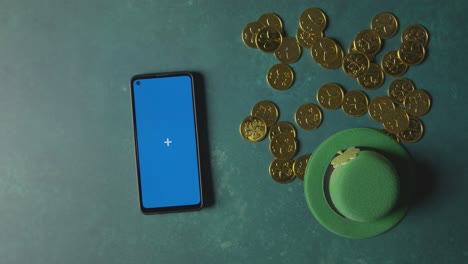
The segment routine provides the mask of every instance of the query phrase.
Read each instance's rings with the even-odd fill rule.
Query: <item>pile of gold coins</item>
[[[269,12],[259,17],[257,21],[248,23],[242,31],[242,38],[247,47],[256,48],[268,53],[273,53],[280,63],[273,65],[266,74],[266,80],[270,87],[277,90],[287,90],[294,84],[294,72],[288,65],[296,62],[301,56],[302,48],[309,49],[312,58],[324,69],[333,70],[341,67],[346,75],[355,79],[360,86],[368,90],[376,90],[384,84],[386,74],[393,77],[399,77],[391,82],[388,91],[388,96],[378,96],[369,101],[369,97],[365,92],[355,89],[346,92],[341,85],[332,82],[324,84],[317,90],[316,99],[319,105],[308,103],[299,106],[294,116],[295,124],[306,130],[313,130],[321,125],[323,117],[321,107],[331,111],[340,108],[349,116],[358,117],[368,113],[371,118],[383,126],[382,131],[398,141],[417,142],[423,135],[423,124],[418,117],[427,113],[431,105],[430,95],[425,91],[416,88],[412,81],[402,77],[410,67],[421,63],[425,58],[429,35],[426,29],[420,25],[411,25],[404,29],[401,36],[401,43],[398,49],[387,52],[382,58],[380,65],[374,62],[377,55],[381,49],[384,40],[394,37],[399,29],[398,20],[393,14],[385,12],[377,15],[371,21],[370,28],[359,32],[353,40],[346,55],[338,42],[331,38],[324,37],[324,31],[327,25],[327,16],[320,8],[308,8],[299,17],[299,26],[295,38],[284,36],[282,19],[277,15]],[[269,171],[272,178],[278,183],[288,183],[296,177],[302,179],[310,155],[301,156],[294,161],[292,159],[297,152],[298,144],[295,127],[287,122],[277,122],[279,111],[276,105],[269,101],[261,101],[254,106],[250,116],[243,120],[240,127],[241,134],[247,141],[256,142],[262,140],[269,134],[270,142],[270,151],[275,158],[270,165]]]
[[[287,183],[291,181],[296,177],[302,180],[304,179],[305,169],[310,155],[304,155],[293,161],[292,159],[297,152],[298,148],[296,129],[291,123],[284,121],[277,122],[279,114],[277,106],[272,101],[260,101],[252,107],[251,115],[245,118],[242,122],[240,128],[241,135],[247,140],[251,142],[258,142],[265,138],[268,133],[270,141],[270,151],[275,158],[270,165],[269,171],[272,178],[279,183]]]

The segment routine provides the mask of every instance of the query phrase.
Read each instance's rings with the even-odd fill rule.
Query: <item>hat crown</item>
[[[398,172],[387,158],[377,152],[368,150],[358,151],[356,157],[341,165],[336,167],[331,174],[329,186],[329,191],[331,200],[335,208],[344,216],[349,219],[360,222],[370,222],[381,218],[390,213],[395,206],[399,196],[399,181]]]

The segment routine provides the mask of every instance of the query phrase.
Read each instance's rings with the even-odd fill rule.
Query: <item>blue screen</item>
[[[132,84],[133,88],[134,120],[135,123],[141,198],[143,208],[155,208],[194,205],[200,204],[201,200],[196,132],[192,82],[191,76],[187,75],[172,76],[138,79],[134,79]]]

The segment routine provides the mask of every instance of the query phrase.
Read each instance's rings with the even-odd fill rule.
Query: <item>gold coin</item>
[[[387,129],[381,129],[381,132],[385,133],[387,135],[399,143],[400,142],[400,138],[395,134],[391,132],[386,130]]]
[[[383,123],[384,128],[390,132],[397,134],[402,132],[406,130],[409,126],[409,116],[407,112],[403,109],[398,107],[392,112],[391,113],[392,119]]]
[[[347,114],[354,117],[362,116],[364,114],[368,111],[368,98],[366,94],[361,91],[357,90],[351,90],[345,94],[342,106],[343,111]]]
[[[395,110],[395,106],[393,102],[389,97],[385,96],[379,96],[372,99],[370,103],[368,108],[368,112],[371,118],[376,121],[382,123],[387,122],[393,119],[393,113]]]
[[[279,31],[275,28],[270,26],[266,26],[259,30],[255,40],[256,42],[256,46],[261,50],[265,52],[271,53],[277,50],[280,46],[282,42],[282,36],[280,31]]]
[[[277,15],[273,13],[265,13],[258,18],[257,22],[261,23],[262,25],[267,26],[273,27],[278,31],[281,33],[283,30],[283,23],[280,17]]]
[[[427,44],[429,39],[429,35],[427,30],[421,25],[411,25],[406,28],[405,29],[402,34],[401,39],[402,42],[412,41],[416,41],[423,45],[424,47],[428,45]]]
[[[403,104],[405,97],[411,92],[415,90],[415,88],[411,80],[404,78],[400,78],[391,82],[389,87],[388,90],[388,95],[394,102],[399,104]]]
[[[423,90],[417,89],[416,90],[409,92],[405,98],[403,103],[405,108],[408,113],[409,114],[413,116],[421,116],[427,113],[429,110],[431,106],[431,102],[429,94]]]
[[[323,37],[323,32],[310,32],[310,33],[305,31],[300,28],[299,27],[296,34],[296,38],[299,44],[304,48],[310,49],[315,41]]]
[[[399,133],[398,136],[400,138],[404,141],[413,143],[418,141],[422,138],[423,134],[423,125],[421,121],[416,117],[412,116],[409,116],[409,124],[408,128],[404,131]]]
[[[285,64],[290,64],[294,63],[300,58],[302,49],[301,48],[296,39],[291,37],[285,37],[287,38],[283,38],[281,46],[275,52],[275,57],[281,62]]]
[[[305,31],[310,33],[315,32],[320,32],[324,30],[327,24],[327,19],[325,14],[321,9],[317,8],[310,8],[302,12],[300,17],[299,24],[300,28]]]
[[[277,135],[280,134],[284,133],[292,135],[295,139],[296,135],[296,130],[292,124],[288,122],[284,121],[283,121],[275,123],[271,126],[269,136],[270,140]]]
[[[301,156],[294,162],[293,167],[293,171],[296,177],[302,181],[304,181],[305,171],[306,170],[308,161],[311,155],[309,154]]]
[[[395,50],[391,51],[390,51],[383,56],[381,63],[381,65],[385,73],[387,73],[387,74],[395,77],[403,75],[407,71],[408,67],[409,66],[402,62],[398,56],[398,52]]]
[[[381,40],[376,30],[368,29],[362,31],[358,33],[356,37],[352,43],[354,47],[353,46],[353,50],[359,52],[363,53],[369,57],[370,58],[372,58],[380,51],[381,47]]]
[[[249,22],[244,28],[242,32],[242,39],[245,44],[249,47],[254,48],[258,48],[256,44],[256,38],[258,33],[264,26],[261,24],[257,22]]]
[[[253,108],[251,114],[251,115],[255,117],[259,117],[263,119],[268,127],[272,126],[277,120],[279,115],[279,112],[277,107],[273,102],[269,101],[261,101],[257,103],[256,103]]]
[[[338,45],[337,44],[338,56],[332,61],[326,62],[320,65],[324,68],[330,70],[334,70],[342,66],[344,55],[343,49]]]
[[[401,45],[397,53],[401,61],[406,64],[410,66],[416,65],[421,63],[424,60],[425,56],[425,50],[424,46],[420,43],[416,41],[409,40],[401,44]]]
[[[398,20],[393,14],[384,12],[379,14],[374,17],[371,23],[371,29],[375,30],[378,34],[381,39],[388,39],[392,37],[397,33],[398,29]]]
[[[315,61],[321,65],[331,63],[338,59],[340,55],[339,48],[335,41],[329,38],[321,38],[314,42],[311,49],[311,54]]]
[[[290,159],[286,160],[282,160],[276,159],[271,162],[269,169],[270,175],[274,181],[281,184],[285,184],[291,182],[295,177],[293,170],[293,167],[294,161]]]
[[[374,63],[371,63],[369,69],[364,76],[357,78],[358,83],[364,88],[369,89],[376,89],[380,87],[384,82],[385,75],[383,71],[379,65]]]
[[[241,122],[240,129],[240,134],[247,140],[251,142],[256,142],[260,141],[266,136],[267,132],[267,126],[265,122],[262,118],[250,116],[248,116]]]
[[[300,106],[297,110],[295,114],[295,122],[302,128],[307,130],[311,130],[315,129],[319,127],[322,121],[322,113],[320,109],[317,105],[310,103],[306,104],[304,104]]]
[[[339,108],[341,106],[343,102],[344,96],[343,88],[339,85],[335,83],[327,83],[319,88],[316,98],[319,104],[323,107],[331,110]]]
[[[290,88],[294,81],[294,73],[293,71],[288,65],[284,64],[276,64],[271,67],[267,73],[266,78],[267,82],[270,86],[271,87],[278,90],[285,90],[289,88]]]
[[[343,64],[342,67],[345,73],[349,76],[353,78],[358,78],[365,75],[368,70],[370,66],[370,62],[368,57],[363,53],[357,52],[351,52],[346,55],[343,60]]]
[[[297,150],[297,142],[295,138],[291,134],[287,133],[282,133],[275,136],[271,139],[270,146],[270,150],[273,155],[278,159],[284,160],[289,159],[290,159],[296,154]]]

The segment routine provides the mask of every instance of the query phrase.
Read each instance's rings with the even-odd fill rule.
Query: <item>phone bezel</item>
[[[137,178],[139,198],[139,206],[141,211],[145,214],[165,213],[200,210],[203,206],[203,196],[202,171],[200,157],[200,152],[198,127],[196,97],[195,74],[187,71],[181,71],[179,72],[151,73],[147,74],[139,74],[135,75],[131,78],[130,85],[131,96],[132,116],[133,132],[135,151],[135,158],[137,173]],[[147,208],[143,206],[142,199],[141,185],[138,150],[138,144],[136,123],[134,93],[134,88],[133,84],[136,80],[171,77],[176,77],[178,76],[189,76],[191,80],[192,100],[194,115],[195,136],[198,174],[198,178],[200,198],[200,203],[192,205]]]

